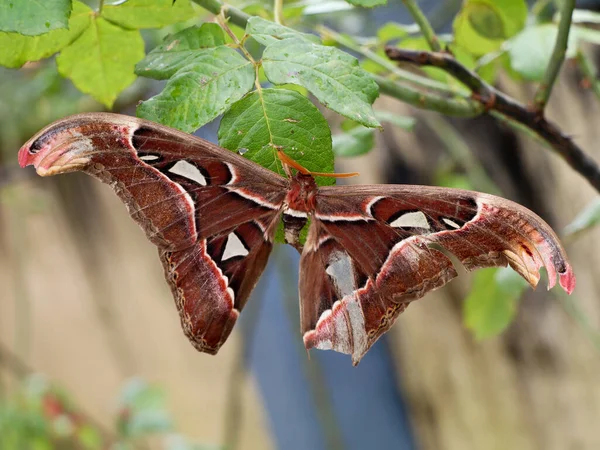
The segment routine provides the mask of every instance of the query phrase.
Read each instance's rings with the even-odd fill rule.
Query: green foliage
[[[327,47],[311,43],[301,39],[292,38],[279,41],[267,46],[263,55],[263,66],[267,77],[273,84],[297,84],[305,87],[313,94],[326,106],[342,115],[368,127],[380,127],[379,123],[375,117],[370,106],[379,94],[377,85],[370,75],[360,67],[357,59],[333,47]]]
[[[466,327],[472,331],[476,339],[484,339],[499,334],[511,323],[516,313],[518,301],[523,291],[528,285],[522,277],[510,268],[488,268],[477,271],[474,275],[474,282],[470,293],[464,303],[464,320]]]
[[[255,72],[251,62],[229,47],[222,45],[196,53],[193,63],[185,66],[176,72],[173,77],[169,79],[165,88],[160,94],[142,103],[137,110],[138,116],[190,132],[211,121],[224,112],[234,103],[243,97],[252,87],[254,83]]]
[[[348,2],[349,3],[353,5],[367,8],[371,8],[384,5],[387,4],[387,0],[347,0]]]
[[[129,31],[114,25],[102,18],[92,16],[91,23],[76,41],[61,51],[57,59],[57,66],[60,74],[71,79],[75,85],[84,93],[90,93],[96,99],[108,107],[112,106],[118,94],[135,80],[134,67],[136,62],[144,56],[144,43],[138,31]]]
[[[373,148],[375,140],[373,130],[360,126],[358,126],[351,129],[347,132],[337,134],[333,136],[333,151],[336,156],[349,157],[358,156],[369,152]]]
[[[113,427],[107,429],[99,425],[81,412],[73,403],[68,393],[50,384],[48,380],[41,375],[32,375],[25,379],[20,389],[0,403],[0,449],[33,449],[38,450],[71,449],[100,450],[108,448],[126,450],[137,448],[141,440],[152,436],[162,438],[165,450],[208,450],[212,447],[196,444],[185,437],[176,433],[171,414],[166,408],[164,395],[161,389],[151,385],[140,379],[132,379],[124,387],[120,395],[118,409]]]
[[[71,12],[71,0],[5,0],[0,3],[0,30],[8,32],[14,32],[31,36],[43,34],[55,29],[66,28],[68,23],[68,19]]]
[[[134,29],[153,28],[157,28],[186,20],[193,16],[194,12],[192,8],[189,0],[178,0],[174,4],[172,0],[127,0],[126,2],[122,2],[115,6],[105,5],[102,11],[102,16],[106,19],[125,28]]]
[[[557,26],[553,24],[544,24],[537,26],[529,27],[513,39],[509,50],[510,62],[512,68],[526,79],[534,81],[540,81],[549,63],[558,31]]]
[[[527,6],[525,0],[505,0],[501,1],[491,0],[466,0],[460,12],[455,19],[454,24],[455,41],[460,46],[475,55],[481,55],[498,50],[504,41],[518,33],[525,25],[527,17]]]
[[[29,61],[35,61],[50,56],[64,48],[73,42],[90,24],[90,20],[92,11],[88,6],[78,1],[73,1],[73,10],[69,19],[68,28],[58,29],[49,32],[38,36],[27,36],[17,33],[0,32],[0,65],[12,68],[17,68]]]
[[[141,61],[135,66],[135,74],[142,76],[161,80],[170,78],[180,69],[196,61],[202,53],[206,50],[225,45],[225,37],[222,29],[219,25],[212,23],[206,23],[201,26],[192,26],[172,35],[167,36],[162,44],[156,47]]]
[[[265,167],[284,175],[276,150],[280,147],[287,154],[309,170],[329,172],[333,171],[333,158],[331,134],[323,115],[308,99],[297,92],[285,89],[264,89],[254,92],[235,104],[223,117],[219,131],[219,141],[222,146],[231,150],[247,149],[245,156]],[[319,184],[332,184],[333,178],[316,177]]]

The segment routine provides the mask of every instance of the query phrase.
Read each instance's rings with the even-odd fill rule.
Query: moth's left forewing
[[[266,264],[273,245],[275,231],[289,184],[288,180],[234,153],[198,138],[164,126],[132,117],[106,113],[93,113],[73,116],[51,124],[28,141],[19,151],[19,161],[22,166],[33,164],[40,175],[51,175],[80,170],[106,182],[124,202],[131,216],[141,227],[150,241],[158,247],[166,278],[172,290],[185,333],[197,349],[214,354],[226,339]]]
[[[389,327],[410,302],[444,285],[458,274],[444,251],[450,252],[468,270],[486,267],[509,265],[524,277],[532,286],[536,286],[540,278],[539,269],[545,265],[549,278],[549,287],[554,286],[557,273],[561,286],[569,293],[574,287],[575,279],[563,248],[551,228],[534,213],[513,202],[493,196],[469,191],[421,186],[355,186],[320,189],[316,209],[301,262],[301,286],[302,329],[307,348],[331,349],[352,354],[353,362],[357,363],[371,346]]]

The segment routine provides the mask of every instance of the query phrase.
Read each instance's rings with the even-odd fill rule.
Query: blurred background
[[[597,228],[570,237],[565,242],[578,281],[575,293],[568,298],[555,291],[527,289],[511,304],[517,315],[504,334],[477,340],[463,320],[463,300],[473,293],[473,275],[465,275],[412,305],[355,369],[347,355],[316,351],[307,356],[300,337],[297,288],[298,254],[279,245],[229,341],[215,357],[196,352],[184,336],[157,255],[109,187],[79,173],[43,179],[17,167],[17,148],[43,126],[69,114],[102,108],[58,75],[52,58],[17,70],[0,69],[0,449],[94,448],[243,449],[589,449],[600,449],[600,304],[599,299],[600,235]],[[585,181],[539,142],[488,117],[467,120],[451,119],[380,97],[378,107],[416,120],[410,132],[389,126],[377,136],[374,150],[363,157],[338,160],[340,171],[357,170],[362,174],[352,182],[463,185],[474,173],[480,190],[499,193],[534,210],[559,233],[598,195]],[[567,62],[554,89],[547,114],[598,161],[600,157],[600,107],[592,92],[583,88],[580,70]],[[385,8],[333,15],[330,26],[367,37],[390,18],[401,23],[413,22],[399,1]],[[423,0],[419,3],[439,31],[449,31],[460,1]],[[140,79],[119,98],[114,111],[133,115],[136,103],[161,89],[150,81]],[[523,102],[532,97],[533,87],[500,74],[497,85]],[[216,143],[217,122],[198,131],[200,135]],[[482,279],[475,295],[492,296],[498,293]],[[577,2],[580,7],[600,8],[600,1]],[[148,32],[148,49],[161,38]]]

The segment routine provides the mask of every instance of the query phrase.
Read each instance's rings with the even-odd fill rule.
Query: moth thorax
[[[290,189],[286,197],[286,203],[290,209],[297,211],[310,212],[314,210],[315,206],[315,198],[317,191],[317,185],[312,175],[307,174],[297,173],[291,180]]]

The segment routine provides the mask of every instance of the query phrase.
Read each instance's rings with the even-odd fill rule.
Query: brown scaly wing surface
[[[445,284],[457,275],[452,263],[441,249],[453,254],[467,270],[508,264],[535,287],[540,279],[539,268],[546,266],[550,288],[554,286],[558,273],[560,285],[569,293],[574,289],[575,279],[565,253],[557,237],[548,225],[531,211],[513,202],[494,196],[462,190],[407,185],[403,186],[350,186],[321,188],[317,194],[316,206],[300,266],[301,325],[306,348],[331,349],[352,355],[353,363],[357,364],[371,346],[393,323],[410,302]]]
[[[265,266],[272,247],[275,229],[289,184],[288,180],[249,161],[242,157],[199,138],[154,123],[131,117],[104,113],[74,115],[48,126],[27,142],[18,153],[20,166],[34,164],[38,174],[44,176],[81,170],[110,185],[127,206],[130,214],[157,247],[179,311],[184,331],[197,350],[215,354],[226,339]]]

